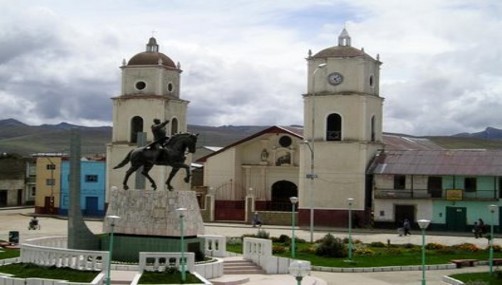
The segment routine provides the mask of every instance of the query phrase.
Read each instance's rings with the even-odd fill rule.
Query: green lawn
[[[96,271],[84,271],[76,270],[68,268],[57,268],[53,266],[50,267],[37,265],[28,263],[15,263],[17,264],[12,264],[0,266],[0,273],[6,273],[11,274],[15,277],[20,278],[27,278],[31,277],[40,278],[50,279],[67,280],[71,282],[78,282],[89,283],[100,273]]]
[[[313,244],[306,242],[301,242],[296,244],[296,253],[295,258],[310,261],[312,265],[328,267],[374,267],[395,266],[422,265],[421,252],[421,246],[408,244],[404,245],[392,245],[388,246],[381,243],[379,246],[374,247],[370,244],[354,244],[352,258],[353,262],[346,262],[347,255],[340,257],[331,257],[319,256],[315,254],[315,249],[317,244]],[[464,246],[456,247],[438,246],[438,249],[426,249],[426,264],[430,265],[439,264],[446,264],[455,259],[469,259],[488,260],[488,251],[485,249],[479,249],[474,246],[466,243]],[[291,257],[291,253],[289,249],[289,243],[273,242],[274,255],[284,257]],[[227,244],[227,251],[242,253],[242,245],[238,244]],[[494,258],[502,258],[502,252],[498,251],[494,253]],[[433,246],[428,248],[437,248]]]
[[[485,282],[481,284],[492,285],[497,285],[502,284],[502,271],[495,271],[493,275],[490,276],[489,272],[470,273],[466,273],[450,275],[450,277],[454,278],[461,281],[465,283],[470,282]],[[482,283],[477,283],[480,284]]]
[[[2,248],[0,251],[0,259],[5,259],[19,257],[20,255],[20,250],[18,249],[10,249]]]

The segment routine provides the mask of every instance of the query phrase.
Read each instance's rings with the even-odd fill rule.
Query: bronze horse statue
[[[154,180],[149,176],[148,172],[152,169],[154,165],[164,165],[173,167],[166,182],[169,191],[174,190],[170,183],[172,179],[176,174],[180,168],[184,168],[186,172],[186,176],[184,180],[187,184],[190,180],[190,167],[185,162],[186,157],[185,154],[187,150],[191,153],[195,153],[197,138],[198,134],[182,133],[172,136],[164,147],[155,147],[145,146],[136,148],[130,151],[127,155],[114,169],[120,168],[131,162],[130,168],[126,172],[123,182],[124,191],[129,189],[127,182],[130,175],[136,171],[139,167],[143,166],[142,175],[146,177],[150,182],[153,189],[156,190],[157,186]]]

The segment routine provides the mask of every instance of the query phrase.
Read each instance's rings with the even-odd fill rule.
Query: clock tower
[[[300,164],[300,188],[299,221],[302,226],[310,225],[312,221],[315,226],[346,226],[348,222],[348,210],[350,201],[354,220],[364,224],[371,212],[371,186],[366,174],[367,167],[378,150],[383,148],[382,135],[382,111],[383,99],[379,94],[380,66],[379,56],[375,59],[365,53],[363,49],[357,49],[351,46],[351,38],[345,28],[338,37],[338,44],[320,51],[313,55],[310,51],[307,59],[308,69],[307,93],[303,95],[304,101],[304,135],[305,143],[301,152],[302,156]]]
[[[159,51],[159,46],[155,38],[151,37],[146,45],[146,50],[133,56],[128,62],[124,59],[121,67],[122,73],[121,92],[119,96],[112,98],[113,106],[113,124],[112,141],[107,146],[107,190],[112,186],[122,187],[122,180],[129,165],[120,169],[112,168],[124,159],[130,150],[153,141],[153,135],[150,128],[155,118],[161,121],[170,120],[166,127],[168,136],[178,133],[187,131],[187,123],[186,118],[187,106],[189,102],[180,98],[180,75],[182,71],[179,64],[175,64],[169,57]],[[159,186],[164,185],[167,170],[165,166],[156,166],[151,170],[150,175]],[[131,188],[136,188],[140,185],[144,184],[142,175],[137,174],[136,187],[132,185],[135,175],[132,175],[129,181]],[[183,190],[182,187],[188,187],[186,183],[178,183],[178,179],[174,179],[175,190]],[[146,189],[150,189],[148,184]]]

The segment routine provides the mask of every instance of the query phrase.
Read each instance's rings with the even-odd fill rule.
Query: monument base
[[[194,252],[197,260],[204,257],[204,239],[196,236],[204,234],[204,227],[195,191],[130,190],[116,189],[110,193],[109,205],[107,211],[107,216],[113,215],[121,217],[113,220],[113,244],[112,259],[127,262],[138,262],[140,252],[181,252],[181,235],[184,239],[184,248],[186,252]],[[112,228],[111,220],[105,217],[103,225],[104,235],[100,246],[102,250],[108,250],[110,235]],[[181,216],[177,209],[185,208]],[[181,226],[183,223],[183,232]]]
[[[136,263],[139,262],[139,252],[181,252],[181,238],[167,237],[137,236],[131,235],[114,234],[113,243],[112,260],[116,261]],[[204,239],[192,236],[184,237],[184,248],[186,252],[194,252],[196,261],[202,261],[204,258]],[[101,246],[101,250],[108,251],[109,249],[110,236],[106,236],[102,239]]]

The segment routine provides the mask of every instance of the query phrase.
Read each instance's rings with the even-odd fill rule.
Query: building
[[[35,208],[35,214],[57,214],[59,210],[61,187],[61,167],[62,161],[65,155],[61,153],[42,153],[34,155],[36,166],[36,185]]]
[[[96,160],[86,160],[82,159],[80,163],[81,165],[80,169],[81,173],[80,177],[80,205],[83,217],[103,217],[105,214],[105,206],[106,164],[104,159]],[[61,167],[61,187],[59,211],[58,210],[59,215],[67,216],[69,211],[70,193],[70,162],[67,160],[63,160]]]
[[[307,92],[304,96],[304,129],[273,126],[199,159],[204,166],[204,185],[214,202],[206,203],[210,213],[205,220],[236,220],[250,222],[250,214],[258,210],[268,224],[290,224],[291,220],[279,213],[293,210],[287,197],[296,196],[300,199],[296,209],[300,226],[347,226],[349,219],[349,206],[353,214],[351,218],[354,226],[398,227],[405,218],[415,223],[420,218],[431,219],[431,229],[461,231],[470,230],[474,222],[480,218],[499,227],[502,216],[502,180],[502,150],[447,150],[428,140],[383,133],[383,99],[379,93],[381,63],[379,57],[373,58],[360,49],[352,48],[350,35],[344,28],[338,38],[338,45],[308,55]],[[490,204],[498,208],[493,214],[487,209]]]
[[[112,169],[123,160],[130,151],[136,147],[145,145],[154,140],[150,128],[155,118],[162,121],[169,120],[167,135],[171,135],[187,131],[186,113],[188,101],[181,99],[181,76],[182,71],[179,63],[175,64],[171,58],[160,52],[156,39],[151,37],[146,46],[146,50],[135,55],[128,61],[124,60],[121,67],[122,73],[121,95],[113,98],[113,129],[112,140],[107,146],[107,190],[113,186],[122,187],[125,173],[127,166],[119,169]],[[160,187],[167,178],[167,170],[165,166],[155,166],[149,173]],[[133,174],[129,180],[130,188],[135,189],[146,189],[144,176]],[[178,174],[173,184],[176,190],[190,190],[189,184],[184,183]],[[187,161],[191,160],[190,156]]]
[[[424,218],[431,220],[430,229],[454,231],[469,231],[480,218],[488,224],[494,223],[498,230],[502,219],[502,204],[500,200],[502,196],[502,150],[469,149],[451,149],[415,150],[383,150],[377,154],[368,171],[373,177],[374,209],[374,222],[379,226],[400,227],[404,219],[412,221]],[[498,208],[492,216],[489,206],[494,205]]]
[[[25,183],[27,176],[26,170],[27,164],[27,160],[16,154],[0,153],[0,207],[7,207],[24,205],[27,199],[31,198],[30,192],[26,191]]]

